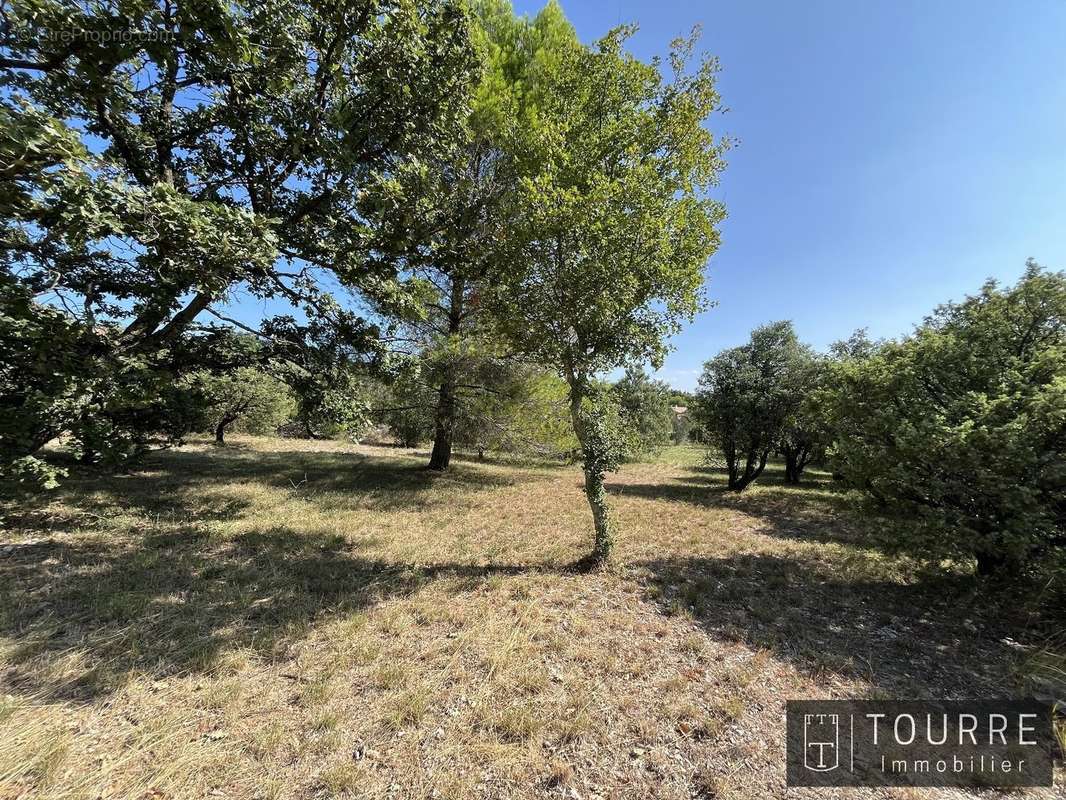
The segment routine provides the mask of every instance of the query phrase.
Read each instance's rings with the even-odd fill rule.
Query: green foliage
[[[363,214],[373,221],[374,239],[369,251],[386,271],[395,265],[409,292],[421,300],[416,307],[394,308],[389,297],[374,297],[378,308],[420,355],[422,380],[436,392],[431,469],[447,469],[454,437],[472,433],[462,415],[491,400],[469,396],[482,379],[476,373],[503,356],[487,305],[481,300],[499,280],[497,272],[516,269],[500,252],[510,233],[518,175],[514,153],[515,132],[526,128],[535,112],[541,67],[561,41],[576,46],[576,36],[556,5],[549,6],[533,19],[516,17],[509,3],[498,0],[472,2],[472,36],[480,67],[469,111],[449,148],[384,173],[360,196]],[[417,425],[414,412],[406,412],[410,435],[415,436]],[[494,417],[485,411],[486,433]]]
[[[676,445],[683,444],[699,436],[700,432],[694,420],[695,409],[698,401],[695,393],[675,389],[671,389],[669,401],[671,412],[672,442]],[[674,408],[686,409],[682,412],[674,412]]]
[[[200,314],[217,310],[238,287],[262,299],[283,298],[365,351],[375,350],[375,330],[339,308],[322,286],[329,273],[398,307],[415,305],[389,266],[365,258],[371,236],[355,198],[378,175],[448,147],[467,109],[474,63],[463,5],[447,0],[357,0],[339,5],[311,0],[226,3],[70,3],[63,0],[17,0],[4,6],[5,35],[0,54],[0,284],[5,291],[0,359],[4,376],[19,376],[40,341],[53,340],[46,364],[12,390],[32,393],[31,403],[6,403],[19,417],[0,447],[3,463],[25,462],[55,433],[69,433],[89,460],[128,462],[166,425],[158,413],[177,377],[206,365],[179,359],[191,352],[185,339]],[[347,418],[352,407],[332,389],[319,393],[312,414]]]
[[[220,443],[226,429],[232,429],[254,434],[273,434],[294,412],[294,402],[289,388],[277,378],[255,367],[240,367],[222,374],[203,372],[192,373],[185,380],[186,385],[202,404],[202,418]]]
[[[280,317],[265,323],[263,328],[270,338],[270,345],[265,351],[277,364],[277,373],[291,388],[296,400],[294,419],[306,438],[329,438],[341,435],[356,441],[369,424],[368,373],[380,371],[381,359],[375,354],[369,359],[360,343],[377,331],[350,315],[334,312],[328,317],[312,317],[305,326],[297,324],[291,317]]]
[[[1021,281],[1007,289],[989,281],[976,296],[938,308],[912,335],[902,340],[883,343],[862,357],[840,360],[834,365],[832,386],[820,396],[836,435],[833,462],[851,485],[865,490],[895,513],[917,516],[927,524],[902,528],[895,544],[927,557],[975,557],[983,574],[1021,566],[1063,545],[1066,500],[1066,272],[1046,272],[1031,260]]]
[[[785,481],[791,483],[799,483],[803,470],[813,461],[821,461],[831,440],[832,434],[819,400],[819,390],[826,384],[828,367],[825,359],[804,348],[790,366],[789,385],[794,397],[794,403],[783,423],[776,450],[785,458]]]
[[[617,533],[608,505],[604,479],[606,473],[616,471],[631,451],[631,435],[620,415],[618,406],[609,392],[600,390],[583,398],[580,408],[574,415],[574,429],[582,447],[585,493],[593,515],[595,533],[594,546],[589,558],[592,564],[604,563],[610,555]]]
[[[82,370],[87,354],[102,346],[93,332],[74,325],[58,310],[44,309],[38,314],[29,313],[33,302],[28,290],[9,282],[0,282],[0,336],[4,353],[0,363],[0,472],[49,487],[54,486],[59,474],[31,455],[78,419],[84,404],[81,382],[84,378]]]
[[[670,388],[666,383],[650,379],[641,368],[629,368],[624,376],[611,388],[619,408],[622,422],[630,432],[632,455],[637,456],[651,453],[671,442],[674,436],[675,416],[670,406]]]
[[[601,465],[611,459],[596,449],[600,440],[581,410],[596,374],[629,364],[661,362],[667,336],[700,307],[704,264],[718,245],[717,225],[725,215],[722,205],[706,197],[706,188],[717,181],[728,142],[715,139],[702,123],[721,106],[715,84],[716,62],[705,59],[692,74],[684,72],[695,39],[674,42],[670,58],[673,80],[665,80],[658,60],[645,65],[624,51],[628,28],[611,32],[594,47],[562,46],[543,65],[537,111],[521,134],[518,151],[522,179],[510,217],[515,221],[503,257],[522,268],[500,274],[491,300],[498,308],[501,328],[514,349],[562,375],[569,385],[572,422],[585,459],[586,489],[596,526],[595,558],[602,561],[611,547]]]
[[[617,471],[625,461],[633,455],[635,442],[632,428],[628,423],[621,408],[610,391],[603,387],[599,387],[582,401],[580,417],[588,452],[585,456],[585,470],[601,474]]]
[[[33,455],[45,444],[65,433],[65,445],[83,461],[124,468],[152,446],[166,444],[174,438],[169,433],[170,395],[174,394],[169,352],[144,353],[119,351],[115,346],[118,330],[102,323],[89,329],[61,310],[37,304],[26,287],[0,278],[0,340],[4,344],[0,367],[0,471],[52,487],[60,474]]]
[[[690,411],[685,413],[671,413],[671,440],[673,444],[678,445],[686,443],[692,439],[695,431]]]
[[[682,72],[693,41],[676,42],[670,59],[677,71],[672,82],[664,80],[658,63],[644,64],[623,51],[628,29],[612,32],[594,48],[568,47],[544,70],[545,92],[534,124],[524,134],[526,166],[507,257],[525,268],[502,276],[496,299],[505,307],[506,332],[519,350],[565,372],[568,381],[587,382],[592,375],[626,364],[650,361],[657,366],[664,352],[664,339],[700,308],[704,264],[719,244],[716,226],[725,215],[722,205],[705,197],[704,190],[717,181],[727,141],[714,139],[701,123],[719,108],[714,60],[703,61],[692,76]]]
[[[406,447],[415,447],[432,438],[434,427],[433,410],[436,404],[436,398],[434,393],[424,380],[416,363],[402,371],[389,387],[383,399],[384,409],[376,414],[387,426],[400,445]]]
[[[771,453],[780,446],[787,423],[799,424],[798,413],[808,385],[813,357],[810,349],[798,341],[791,322],[776,322],[754,329],[747,344],[724,351],[706,363],[700,381],[698,415],[711,440],[722,451],[729,475],[729,489],[742,490],[761,474]]]
[[[669,401],[672,406],[689,407],[693,406],[697,399],[695,393],[675,389],[671,388]]]
[[[454,444],[483,452],[490,451],[561,459],[577,447],[568,413],[568,395],[566,382],[533,366],[495,357],[486,357],[464,363],[465,385],[456,388]],[[440,400],[432,365],[419,360],[410,363],[386,388],[376,404],[380,410],[374,415],[387,425],[400,444],[411,448],[432,439],[435,431],[435,414]]]
[[[578,447],[569,418],[567,386],[561,379],[538,368],[503,360],[486,360],[475,375],[480,387],[461,396],[456,434],[457,443],[485,451],[525,454],[548,458],[566,457]]]

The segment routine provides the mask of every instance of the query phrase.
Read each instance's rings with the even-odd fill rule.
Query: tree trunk
[[[570,378],[571,419],[575,434],[581,446],[585,484],[585,493],[592,513],[594,525],[594,542],[593,549],[587,560],[590,567],[595,567],[606,563],[612,551],[614,542],[614,527],[611,521],[604,481],[604,465],[607,454],[596,452],[596,444],[588,433],[581,408],[584,397],[584,388],[578,378]]]
[[[1012,571],[1010,560],[1004,554],[997,552],[981,552],[975,553],[977,565],[977,574],[982,577],[992,577],[1001,576]]]
[[[216,444],[224,444],[224,437],[225,429],[232,420],[223,417],[218,423],[215,429],[215,440]]]
[[[806,443],[798,446],[784,446],[781,451],[785,458],[785,482],[791,484],[799,484],[804,470],[811,460],[812,456],[812,447]]]
[[[429,466],[430,470],[444,471],[449,467],[452,450],[455,421],[455,397],[454,380],[448,367],[446,376],[439,389],[439,396],[435,419],[435,432],[433,446]]]
[[[728,488],[738,492],[742,491],[752,482],[760,476],[764,469],[770,452],[766,450],[761,452],[749,451],[746,457],[744,471],[737,476],[735,466],[731,471]]]
[[[590,468],[586,465],[584,470],[585,478],[585,492],[592,512],[594,524],[594,545],[590,560],[593,565],[599,565],[604,563],[608,560],[614,544],[614,533],[607,502],[607,495],[604,483],[604,475],[602,471]]]
[[[435,418],[435,436],[429,466],[431,470],[444,471],[449,467],[452,450],[454,430],[456,421],[456,401],[457,365],[449,362],[444,365],[444,372],[438,394],[438,401]],[[461,274],[452,274],[451,279],[447,325],[447,333],[449,337],[459,337],[462,327],[464,309],[465,281]]]
[[[785,458],[785,482],[791,484],[798,484],[800,481],[800,468],[797,454],[793,450],[789,449],[784,452]]]

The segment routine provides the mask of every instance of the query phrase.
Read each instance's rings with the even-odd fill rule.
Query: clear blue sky
[[[721,248],[708,265],[710,296],[719,302],[677,337],[661,377],[678,388],[693,389],[702,363],[723,347],[742,343],[753,326],[774,319],[793,319],[801,338],[820,348],[864,325],[875,337],[902,335],[939,303],[974,292],[987,277],[1015,281],[1028,255],[1053,268],[1066,268],[1066,0],[923,2],[896,0],[780,1],[562,0],[563,8],[586,42],[623,21],[641,26],[629,49],[643,59],[664,51],[670,39],[701,22],[703,48],[721,59],[720,89],[730,112],[711,121],[711,128],[740,138],[717,193],[729,208]],[[519,13],[535,13],[544,3],[515,0]]]

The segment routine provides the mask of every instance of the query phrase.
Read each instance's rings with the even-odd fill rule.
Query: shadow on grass
[[[423,510],[448,500],[448,491],[468,492],[510,485],[519,478],[460,463],[444,474],[427,471],[417,460],[399,457],[374,457],[358,453],[297,450],[269,452],[229,444],[202,450],[169,450],[152,453],[135,473],[111,475],[99,469],[68,465],[70,474],[56,491],[33,493],[7,485],[2,496],[8,501],[7,526],[13,530],[65,532],[118,508],[171,518],[194,517],[198,521],[225,520],[242,516],[250,503],[219,487],[229,484],[249,484],[311,497],[320,494],[335,495],[333,501],[372,510]],[[68,514],[55,510],[66,506]]]
[[[244,647],[268,655],[283,653],[319,619],[359,611],[391,596],[408,594],[441,577],[456,579],[456,586],[472,585],[485,576],[537,570],[501,565],[449,564],[421,567],[365,556],[376,540],[294,530],[269,521],[270,504],[291,494],[312,503],[317,509],[424,510],[468,494],[539,477],[460,464],[443,475],[430,472],[414,459],[312,451],[265,452],[227,446],[199,451],[172,450],[153,454],[136,474],[114,475],[76,466],[58,491],[38,494],[7,488],[3,496],[4,526],[14,537],[0,543],[0,633],[14,644],[5,654],[9,666],[0,681],[8,690],[26,694],[85,699],[115,691],[137,672],[156,677],[214,669],[223,653]],[[239,536],[221,536],[207,522],[260,516],[268,521]],[[248,484],[248,492],[233,487]]]
[[[841,543],[866,547],[877,546],[867,530],[859,530],[847,523],[849,508],[845,492],[826,473],[808,472],[799,486],[784,482],[784,469],[776,465],[769,465],[759,479],[741,493],[727,489],[726,470],[709,466],[683,467],[681,476],[658,483],[608,483],[608,492],[617,497],[691,504],[702,509],[719,509],[733,511],[759,518],[764,523],[758,533],[776,537],[823,543]]]
[[[827,672],[867,681],[876,696],[993,697],[1018,691],[1012,667],[1019,653],[1006,637],[1023,638],[1030,620],[1025,596],[993,595],[970,575],[931,575],[909,580],[880,579],[861,569],[852,574],[841,564],[762,554],[745,554],[722,558],[673,559],[647,562],[638,567],[647,579],[648,590],[668,614],[689,615],[712,636],[766,650],[818,679]]]
[[[87,700],[119,690],[134,673],[155,677],[212,671],[224,653],[243,647],[265,657],[286,657],[290,646],[304,637],[314,623],[364,610],[390,597],[413,594],[436,579],[456,579],[460,591],[491,575],[536,571],[517,566],[452,564],[414,566],[368,558],[340,536],[305,536],[280,527],[219,541],[204,533],[168,533],[121,544],[40,542],[6,552],[0,563],[0,633],[16,642],[1,680],[7,691],[54,699]]]

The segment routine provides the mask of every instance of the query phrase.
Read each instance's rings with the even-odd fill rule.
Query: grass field
[[[134,475],[111,477],[76,472],[54,493],[4,498],[0,562],[0,798],[527,798],[757,798],[783,796],[783,711],[785,698],[997,696],[1052,685],[1061,677],[1054,652],[1038,645],[1049,628],[1040,593],[1023,587],[992,598],[962,571],[933,574],[869,546],[859,520],[823,473],[799,488],[784,486],[775,472],[741,496],[723,492],[723,479],[694,448],[667,450],[654,463],[629,465],[609,479],[613,508],[623,531],[611,569],[586,576],[569,568],[590,546],[590,519],[577,468],[460,461],[447,476],[424,471],[425,453],[397,449],[237,437],[223,449],[200,443],[155,455]],[[951,796],[929,790],[896,792],[895,797]],[[1061,769],[1057,787],[1026,796],[1063,796]]]

